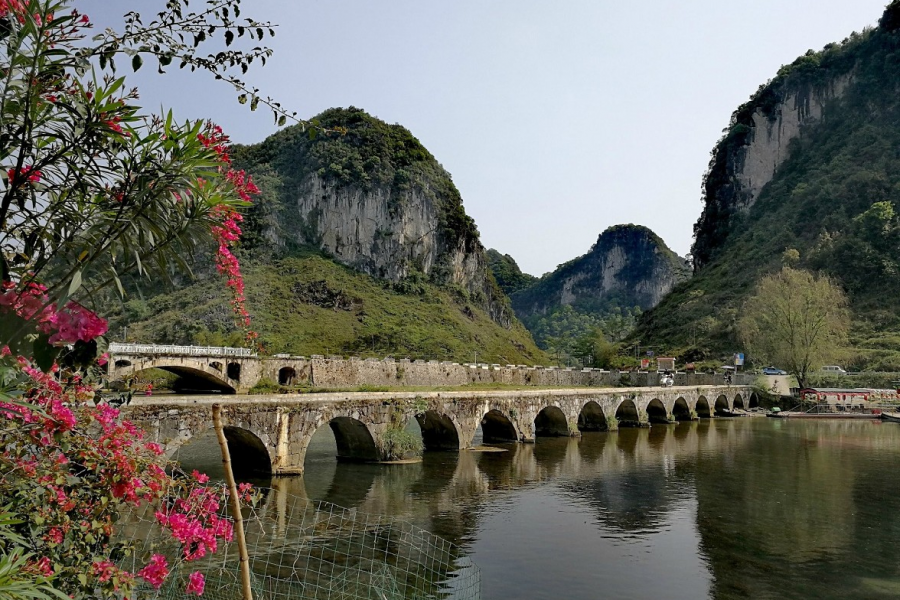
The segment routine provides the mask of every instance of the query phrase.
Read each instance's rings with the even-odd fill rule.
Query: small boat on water
[[[881,415],[882,420],[900,423],[900,413],[893,412],[882,412]]]

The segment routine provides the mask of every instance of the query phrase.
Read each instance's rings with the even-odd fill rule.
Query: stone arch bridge
[[[164,446],[168,454],[212,428],[211,404],[221,403],[227,424],[226,432],[235,468],[275,474],[302,474],[307,448],[317,429],[327,424],[334,431],[339,459],[381,462],[388,454],[388,431],[404,428],[411,418],[420,424],[425,450],[459,451],[470,447],[480,425],[485,443],[530,442],[538,436],[573,436],[582,432],[611,430],[627,426],[644,426],[728,415],[757,405],[757,396],[749,386],[697,386],[693,387],[488,391],[412,392],[351,392],[236,398],[213,396],[182,398],[140,398],[125,410],[127,417],[148,432],[150,438]]]

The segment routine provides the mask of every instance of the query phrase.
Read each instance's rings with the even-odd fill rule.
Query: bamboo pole
[[[221,419],[221,405],[217,403],[212,405],[213,421],[222,455],[222,459],[226,481],[229,491],[229,497],[230,507],[235,525],[235,533],[238,543],[240,562],[240,569],[243,588],[243,600],[253,600],[250,582],[250,568],[242,517],[240,509],[240,500],[231,467],[230,454]]]

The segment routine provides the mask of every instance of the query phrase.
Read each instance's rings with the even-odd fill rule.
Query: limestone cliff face
[[[546,313],[560,306],[573,306],[585,311],[603,312],[614,306],[629,307],[638,306],[644,310],[654,307],[676,284],[689,277],[689,271],[684,261],[668,248],[662,240],[646,227],[631,225],[620,225],[608,229],[600,235],[596,243],[587,254],[565,264],[527,289],[513,294],[512,299],[517,315],[524,316]]]
[[[484,249],[473,221],[464,212],[461,199],[449,175],[408,131],[397,125],[387,125],[355,108],[326,110],[317,120],[332,131],[313,139],[300,130],[284,130],[257,146],[240,148],[240,163],[256,175],[264,194],[250,223],[265,248],[288,252],[292,248],[316,248],[344,265],[401,286],[414,284],[420,277],[442,285],[453,285],[465,291],[475,303],[485,309],[496,323],[509,327],[513,316],[507,300],[490,274]]]
[[[692,251],[695,269],[701,268],[713,258],[732,230],[736,216],[746,213],[759,197],[762,190],[774,177],[778,169],[790,156],[793,141],[811,132],[814,127],[828,117],[828,106],[834,100],[840,98],[853,83],[852,71],[833,73],[824,81],[797,81],[784,77],[764,86],[753,99],[735,112],[726,134],[716,146],[704,183],[705,206],[702,215],[694,227],[695,241]]]

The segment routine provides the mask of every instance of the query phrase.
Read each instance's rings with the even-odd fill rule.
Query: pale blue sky
[[[651,228],[682,256],[690,249],[693,224],[701,212],[701,179],[713,148],[732,112],[783,65],[811,48],[816,50],[876,22],[888,0],[645,0],[640,2],[599,0],[513,1],[333,0],[243,0],[243,14],[279,23],[278,34],[268,42],[276,54],[266,67],[253,70],[246,79],[306,118],[333,106],[357,106],[390,123],[400,123],[412,131],[452,175],[485,245],[512,255],[526,272],[539,275],[587,251],[604,229],[617,223],[639,223]],[[180,118],[213,118],[238,142],[259,142],[275,130],[270,113],[238,105],[233,89],[201,74],[155,76],[149,64],[129,82],[140,87],[145,108],[171,107]],[[130,8],[151,16],[164,0],[74,0],[98,25],[111,23]]]

